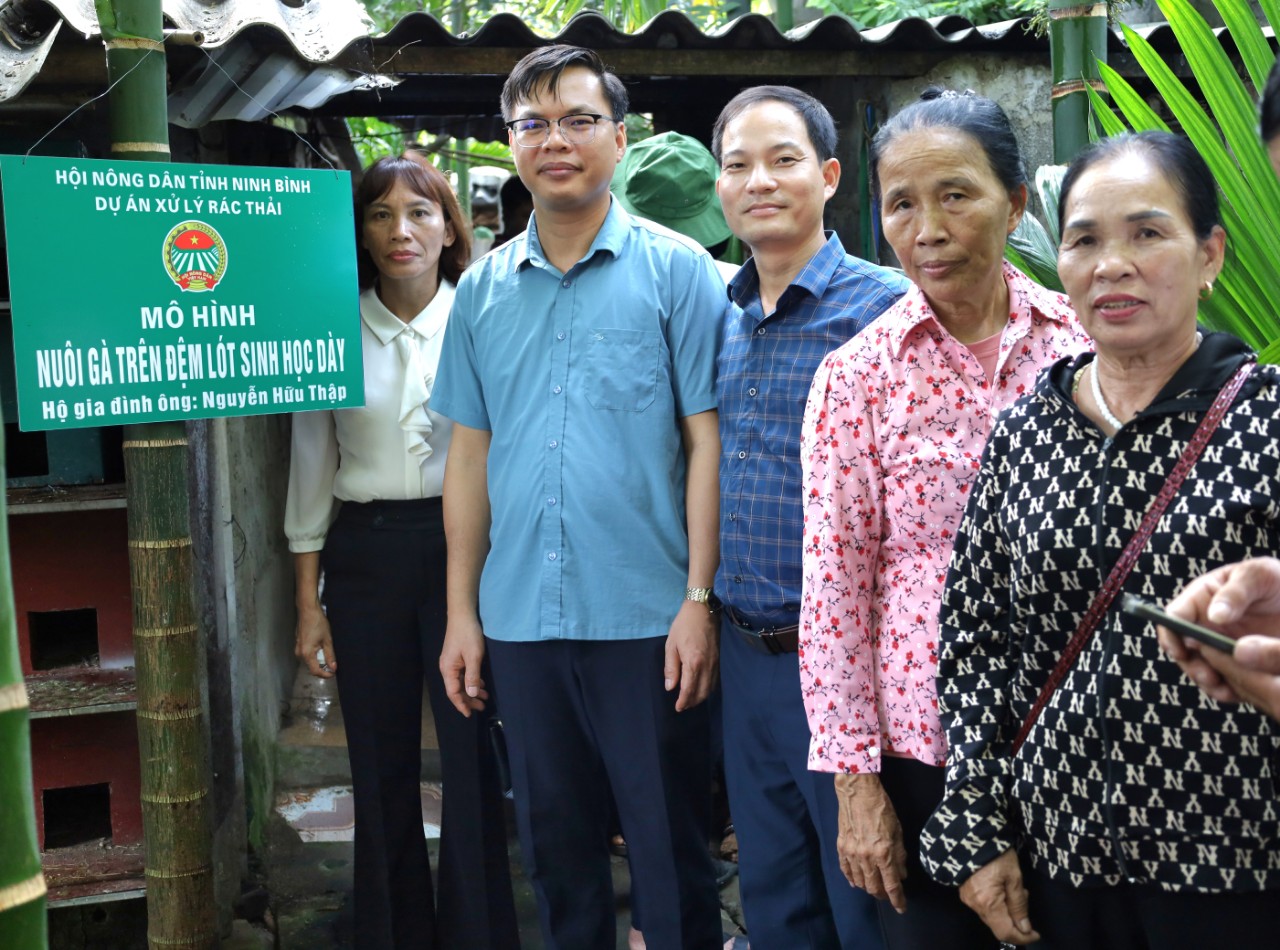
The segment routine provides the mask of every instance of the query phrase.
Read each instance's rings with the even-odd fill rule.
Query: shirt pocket
[[[587,399],[595,409],[620,411],[643,411],[655,401],[661,346],[660,334],[656,331],[631,329],[589,328],[588,333],[588,348],[585,362]]]

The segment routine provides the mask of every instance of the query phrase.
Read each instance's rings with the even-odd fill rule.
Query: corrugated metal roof
[[[369,36],[374,24],[357,0],[304,0],[293,4],[275,0],[162,0],[162,11],[166,25],[178,30],[203,33],[206,47],[223,46],[253,25],[272,29],[289,42],[303,59],[317,63],[327,62],[355,40]],[[100,36],[94,0],[46,0],[75,31],[87,37]]]
[[[352,92],[351,106],[366,110],[382,101],[358,93],[386,89],[417,76],[502,75],[524,50],[552,41],[591,47],[626,64],[632,75],[681,76],[721,69],[739,52],[756,52],[787,64],[805,64],[821,71],[836,63],[844,74],[912,75],[921,66],[966,51],[994,54],[1042,54],[1048,61],[1048,39],[1030,33],[1025,19],[978,27],[959,16],[906,20],[861,32],[841,16],[828,16],[782,33],[769,18],[753,13],[704,32],[681,11],[666,11],[629,35],[594,13],[577,14],[555,38],[540,37],[515,15],[497,14],[473,34],[452,35],[440,22],[423,13],[409,13],[385,35],[372,34],[373,24],[357,0],[302,0],[296,6],[281,0],[162,0],[167,27],[203,34],[203,54],[170,48],[170,69],[174,76],[170,105],[171,120],[188,128],[225,118],[253,120],[292,108],[313,108]],[[61,50],[74,40],[62,24],[85,38],[86,48],[100,40],[93,0],[0,0],[0,103],[15,98],[41,70],[56,70],[58,59],[48,60],[56,39]],[[1173,52],[1177,46],[1167,25],[1158,24],[1141,30],[1158,50]],[[416,93],[407,85],[394,96],[395,114],[410,114]],[[1118,64],[1131,60],[1118,35],[1111,34],[1109,57]],[[697,69],[699,53],[706,53],[705,68]]]
[[[1026,18],[978,28],[961,16],[946,16],[927,19],[914,18],[861,32],[848,20],[839,16],[826,16],[782,33],[771,18],[751,13],[704,32],[682,11],[666,10],[632,34],[617,30],[609,21],[591,11],[578,14],[552,39],[538,34],[514,14],[500,13],[489,19],[475,34],[453,35],[436,19],[424,13],[409,13],[383,38],[389,47],[410,43],[436,47],[531,47],[553,41],[589,47],[601,51],[627,49],[740,49],[848,51],[862,46],[910,48],[1005,47],[1048,50],[1048,40],[1032,36],[1025,30]]]
[[[295,6],[280,0],[163,0],[162,10],[166,29],[202,35],[204,55],[178,75],[170,100],[170,118],[177,124],[190,127],[225,118],[255,120],[291,108],[311,108],[345,92],[393,85],[393,80],[329,65],[344,49],[369,37],[374,24],[357,0],[307,0]],[[65,44],[68,29],[84,37],[86,45],[101,42],[93,0],[11,0],[0,7],[0,103],[17,97],[45,67],[60,32]]]
[[[514,14],[496,14],[475,33],[454,35],[430,15],[418,12],[407,14],[378,43],[391,47],[409,43],[437,47],[529,47],[554,42],[585,46],[602,51],[628,49],[723,49],[851,51],[861,48],[881,53],[968,49],[985,51],[1049,52],[1048,36],[1037,36],[1029,28],[1030,18],[1020,18],[987,25],[975,25],[963,17],[952,15],[930,18],[910,18],[862,31],[842,16],[829,15],[784,32],[768,17],[753,13],[704,31],[682,11],[666,10],[632,34],[617,30],[609,21],[591,11],[579,13],[552,39],[536,33]],[[1177,44],[1167,23],[1135,25],[1135,29],[1161,51],[1175,49]],[[1112,30],[1108,52],[1127,52],[1118,30]]]

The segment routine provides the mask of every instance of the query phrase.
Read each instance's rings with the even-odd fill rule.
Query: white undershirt
[[[442,279],[436,295],[424,310],[407,324],[388,311],[371,288],[360,295],[365,397],[363,408],[294,413],[285,531],[291,551],[298,553],[321,550],[340,501],[406,500],[440,496],[452,422],[427,408],[437,369],[446,323],[456,288]]]

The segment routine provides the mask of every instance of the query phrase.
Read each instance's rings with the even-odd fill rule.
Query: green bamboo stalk
[[[0,493],[0,946],[9,950],[44,950],[47,946],[46,886],[41,870],[35,822],[28,703],[19,656],[12,586],[5,494]],[[0,460],[3,456],[3,430],[0,426]]]
[[[774,15],[774,19],[776,27],[779,31],[784,33],[792,29],[794,24],[794,17],[793,0],[774,0],[775,10]]]
[[[124,439],[135,656],[149,946],[154,950],[212,950],[218,943],[215,919],[209,791],[209,767],[200,690],[201,656],[192,589],[193,557],[189,521],[185,423],[165,422],[126,426]],[[114,158],[163,162],[169,159],[165,61],[160,0],[95,0],[107,51],[108,74],[113,84],[110,102],[112,153]]]
[[[1090,3],[1079,0],[1047,0],[1047,11],[1051,56],[1052,98],[1051,102],[1055,163],[1066,164],[1090,141],[1089,128],[1090,106],[1086,88],[1091,87],[1102,93],[1105,89],[1101,81],[1097,63],[1107,59],[1107,31],[1109,2]]]

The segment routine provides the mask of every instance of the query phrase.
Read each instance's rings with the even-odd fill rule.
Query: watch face
[[[720,601],[715,594],[713,588],[688,588],[686,591],[686,600],[704,604],[713,612],[720,609],[722,605]]]

